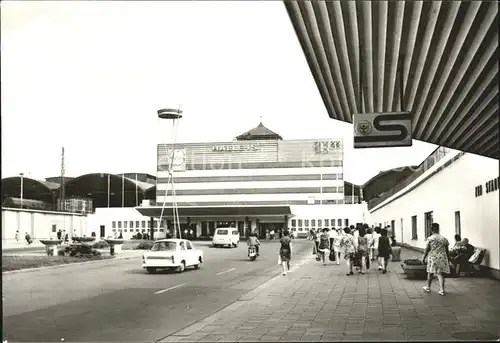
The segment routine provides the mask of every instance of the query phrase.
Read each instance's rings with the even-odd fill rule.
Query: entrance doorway
[[[100,236],[101,238],[105,237],[105,225],[100,225]]]
[[[244,227],[244,221],[238,221],[238,229],[240,236],[240,237],[244,237],[245,236]]]
[[[260,223],[259,237],[263,238],[266,237],[266,229],[269,233],[270,232],[274,229],[276,239],[277,238],[279,238],[279,230],[283,230],[284,228],[284,223]]]

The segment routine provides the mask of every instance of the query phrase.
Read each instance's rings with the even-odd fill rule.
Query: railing
[[[403,189],[409,185],[428,170],[435,164],[445,156],[453,150],[443,147],[439,147],[427,157],[410,175],[376,198],[372,199],[368,202],[368,208],[369,210],[377,206]]]

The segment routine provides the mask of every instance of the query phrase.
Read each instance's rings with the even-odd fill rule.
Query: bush
[[[71,239],[75,242],[80,243],[85,243],[95,241],[95,237],[74,237]]]
[[[420,260],[422,259],[412,258],[410,259],[405,259],[403,262],[404,264],[409,265],[423,265],[422,261]]]
[[[76,244],[65,247],[65,249],[61,251],[63,253],[61,254],[59,253],[60,256],[81,257],[91,258],[92,257],[101,256],[101,253],[93,248],[93,247],[87,244]]]
[[[95,249],[102,249],[109,248],[110,245],[105,241],[99,241],[95,243],[91,246]]]
[[[148,250],[152,247],[154,242],[150,241],[143,241],[137,245],[135,249],[138,250]]]
[[[39,256],[26,255],[22,256],[2,256],[2,272],[9,271],[25,269],[30,268],[36,268],[66,264],[76,263],[97,260],[103,260],[112,259],[112,256],[92,256],[85,258],[80,257],[54,256]]]

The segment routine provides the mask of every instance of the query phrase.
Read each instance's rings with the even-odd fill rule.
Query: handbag
[[[329,260],[333,262],[336,261],[336,254],[334,250],[331,250],[329,256]]]

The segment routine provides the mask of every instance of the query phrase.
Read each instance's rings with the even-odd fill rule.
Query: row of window
[[[315,227],[320,228],[327,227],[327,228],[339,226],[338,227],[349,227],[349,219],[307,219],[291,219],[291,227],[303,227],[301,226],[315,228]]]
[[[122,229],[124,230],[116,229],[112,229],[113,232],[117,232],[120,231],[124,233],[131,232],[129,233],[137,232],[148,233],[151,231],[145,229],[139,230],[141,229]],[[163,232],[166,230],[162,229],[156,229],[156,228],[152,230],[155,232]]]
[[[151,228],[151,221],[141,220],[143,221],[133,221],[129,220],[131,221],[112,221],[112,228],[115,229],[135,229],[133,228],[140,229]],[[154,220],[153,223],[153,228],[157,228],[161,225],[159,225],[159,220]],[[167,221],[163,220],[163,225],[160,226],[162,227],[166,227],[166,222]]]
[[[425,238],[429,237],[431,234],[431,226],[433,222],[433,211],[424,213]],[[455,233],[461,236],[461,218],[460,211],[454,211],[454,217]],[[418,240],[417,214],[411,217],[412,240]],[[392,228],[394,231],[394,219],[391,223]]]

